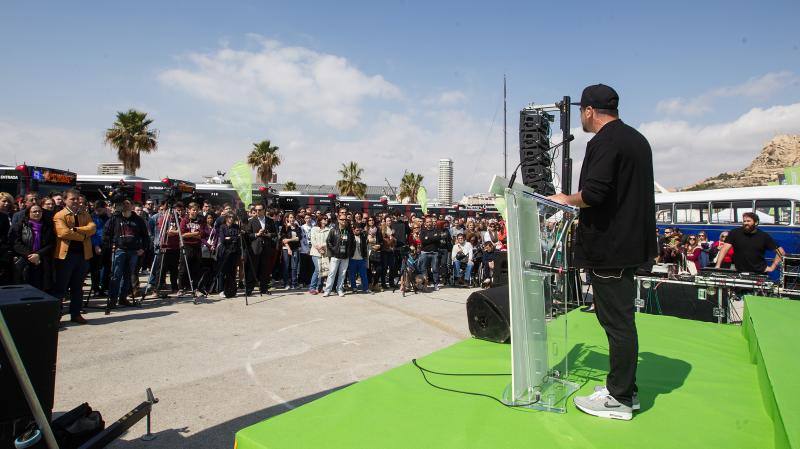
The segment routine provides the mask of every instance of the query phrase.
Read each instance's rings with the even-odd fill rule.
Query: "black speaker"
[[[53,407],[56,366],[56,354],[60,313],[60,301],[29,285],[0,286],[0,308],[7,324],[14,342],[42,407],[49,419]],[[0,422],[8,421],[32,415],[4,348],[0,344]]]
[[[538,182],[552,182],[552,173],[550,167],[541,165],[528,165],[524,164],[520,167],[523,183],[527,185]]]
[[[534,131],[546,133],[550,133],[550,121],[547,116],[535,111],[526,111],[522,110],[520,114],[520,122],[519,127],[520,131]]]
[[[522,165],[530,165],[537,164],[546,166],[550,166],[552,163],[552,158],[550,153],[545,152],[541,152],[537,149],[538,150],[532,150],[520,150],[520,154]]]
[[[548,134],[532,131],[520,131],[520,150],[529,149],[537,149],[542,152],[549,150],[549,138]]]
[[[507,285],[476,291],[468,297],[466,305],[469,329],[472,335],[477,338],[499,343],[510,342],[509,290]]]
[[[495,251],[495,268],[492,274],[492,286],[495,287],[504,286],[508,284],[508,266],[507,251]]]
[[[646,288],[642,286],[640,290],[640,297],[646,302],[641,311],[645,313],[667,315],[687,319],[717,323],[717,318],[714,314],[714,309],[718,307],[717,291],[713,295],[707,294],[707,288],[693,285],[674,284],[666,281],[655,287]],[[729,296],[727,289],[722,289],[722,309],[724,314],[722,322],[727,323]]]

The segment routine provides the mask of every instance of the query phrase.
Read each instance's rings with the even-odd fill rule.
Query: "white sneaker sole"
[[[638,397],[636,397],[636,401],[632,403],[632,410],[634,411],[638,411],[641,409],[641,405],[639,401],[638,402]],[[601,386],[597,386],[596,388],[595,386],[594,392],[596,392],[603,391],[601,390],[605,388]]]
[[[633,416],[633,413],[628,413],[616,411],[601,411],[585,408],[580,405],[576,403],[576,407],[580,410],[588,414],[604,418],[623,420],[631,420]]]

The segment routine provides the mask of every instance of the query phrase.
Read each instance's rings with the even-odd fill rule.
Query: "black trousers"
[[[196,286],[199,279],[202,260],[201,245],[190,245],[184,244],[184,252],[186,256],[186,261],[179,259],[178,264],[180,283],[180,288],[186,291],[191,291]],[[188,265],[188,272],[187,269],[187,263]]]
[[[179,249],[167,249],[161,256],[161,275],[158,286],[165,284],[167,273],[169,273],[170,277],[170,285],[173,292],[178,290],[179,256]],[[158,264],[155,268],[158,269]]]
[[[594,301],[597,318],[607,335],[609,347],[609,362],[610,368],[605,385],[613,397],[623,404],[631,406],[633,393],[637,391],[636,382],[636,375],[638,356],[638,337],[635,322],[635,302],[636,290],[634,280],[634,267],[623,269],[587,269],[591,274]]]
[[[265,247],[259,255],[250,253],[250,256],[246,262],[247,266],[245,268],[246,287],[247,291],[252,291],[257,280],[261,293],[266,293],[271,286],[272,273],[276,265],[275,261],[277,253],[275,249],[271,247]],[[257,279],[253,279],[255,275]]]

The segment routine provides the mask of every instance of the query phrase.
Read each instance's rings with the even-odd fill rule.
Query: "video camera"
[[[134,193],[134,186],[126,184],[124,181],[120,180],[119,182],[113,184],[111,189],[106,196],[108,200],[111,204],[117,205],[121,204],[126,200],[132,200]]]
[[[201,198],[196,194],[196,185],[192,182],[168,178],[163,178],[162,183],[166,186],[163,192],[164,196],[164,201],[171,207],[176,201],[196,201]]]

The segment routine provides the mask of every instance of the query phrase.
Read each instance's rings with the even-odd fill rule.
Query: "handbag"
[[[320,277],[324,277],[328,276],[330,269],[330,262],[329,258],[325,257],[321,257],[319,260],[320,270]]]

